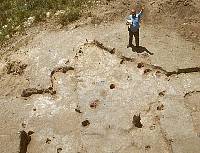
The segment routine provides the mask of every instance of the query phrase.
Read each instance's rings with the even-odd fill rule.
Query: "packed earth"
[[[14,38],[9,45],[0,48],[0,153],[116,153],[199,153],[200,147],[200,0],[147,0],[139,1],[101,0],[98,5],[90,9],[88,15],[64,27],[51,25],[51,23],[42,23],[28,29],[25,35]],[[140,4],[145,7],[140,30],[140,48],[126,48],[128,41],[128,34],[126,22],[126,18],[132,7],[141,8]]]

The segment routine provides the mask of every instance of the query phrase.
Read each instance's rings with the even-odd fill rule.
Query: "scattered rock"
[[[123,62],[126,61],[131,62],[135,62],[136,60],[136,59],[123,56],[120,58],[124,61]],[[119,62],[121,63],[123,61]]]
[[[80,51],[78,52],[82,54],[84,52],[82,50],[78,50]]]
[[[56,94],[56,90],[55,92],[52,87],[47,88],[49,89],[40,89],[32,88],[24,89],[22,92],[21,97],[29,97],[34,94],[41,94],[48,93],[52,95],[55,95]]]
[[[154,123],[151,127],[150,125],[150,130],[154,130],[156,127],[156,125]]]
[[[145,148],[147,150],[148,150],[152,147],[150,145],[146,145]]]
[[[111,84],[110,87],[110,89],[114,89],[115,88],[115,84]]]
[[[47,88],[49,89],[41,89],[45,92],[43,93],[48,93],[52,95],[55,95],[56,93],[55,89],[54,91],[52,87]]]
[[[158,77],[162,76],[161,75],[161,71],[156,71],[155,75]]]
[[[83,113],[79,110],[81,109],[75,109],[76,112],[81,113]]]
[[[41,94],[45,91],[41,90],[39,90],[35,88],[29,88],[24,90],[23,89],[21,96],[24,97],[29,97],[34,94]]]
[[[47,12],[46,15],[47,18],[50,18],[51,14],[51,12]]]
[[[26,153],[27,151],[27,147],[31,140],[31,136],[24,131],[20,131],[20,148],[18,149],[20,149],[19,153]]]
[[[115,54],[116,50],[114,47],[113,49],[112,49],[109,51],[111,54]]]
[[[63,148],[58,148],[57,151],[57,153],[61,153],[62,149]]]
[[[144,74],[148,73],[152,71],[151,69],[145,69],[144,72]]]
[[[35,17],[30,17],[27,19],[28,20],[24,22],[24,27],[29,27],[34,23],[35,19]]]
[[[124,62],[123,58],[120,62],[120,64],[123,64]]]
[[[150,5],[153,5],[155,2],[156,1],[152,1],[151,3],[150,1]]]
[[[163,91],[159,93],[160,98],[161,97],[165,96],[166,91]]]
[[[50,144],[51,143],[51,139],[47,138],[46,141],[47,144]]]
[[[160,118],[162,118],[160,116],[156,115],[154,119],[157,123],[160,122]]]
[[[127,3],[126,2],[122,2],[123,5],[127,5]]]
[[[159,106],[158,105],[157,110],[164,110],[164,105],[163,104]]]
[[[173,140],[172,138],[168,140],[170,144],[175,141]]]
[[[59,16],[65,14],[67,12],[64,10],[58,10],[55,14],[55,16]]]
[[[141,68],[144,67],[144,63],[138,63],[137,68]]]
[[[9,26],[7,25],[5,25],[1,28],[5,29]]]
[[[16,61],[11,62],[7,63],[6,68],[7,74],[19,75],[23,74],[23,73],[27,66],[27,64],[21,64],[23,63]]]
[[[25,128],[26,128],[26,124],[24,123],[22,123],[22,127]]]
[[[6,35],[5,37],[6,39],[10,39],[11,36],[10,35]]]
[[[141,122],[141,118],[140,115],[134,115],[133,118],[132,124],[133,123],[135,127],[140,128],[144,127],[143,126]]]
[[[89,120],[86,120],[82,122],[82,126],[85,126],[83,127],[90,125],[90,124]]]
[[[96,100],[92,102],[91,101],[90,108],[94,108],[93,109],[97,107],[100,102],[99,100]]]

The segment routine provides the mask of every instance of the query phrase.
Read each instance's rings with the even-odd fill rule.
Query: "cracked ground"
[[[29,153],[125,153],[198,153],[200,149],[200,67],[200,45],[186,41],[175,32],[170,31],[161,27],[153,28],[149,25],[141,25],[141,46],[146,49],[139,52],[126,48],[128,38],[125,23],[117,21],[112,24],[103,24],[95,28],[89,25],[68,31],[62,30],[57,32],[44,30],[37,35],[27,45],[21,47],[10,55],[2,58],[0,68],[1,72],[0,101],[0,122],[0,152],[5,153],[16,153],[19,149],[20,142],[19,131],[23,130],[31,133],[31,140],[27,149]]]

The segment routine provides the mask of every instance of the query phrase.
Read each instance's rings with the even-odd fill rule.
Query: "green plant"
[[[80,10],[78,9],[73,9],[75,8],[71,9],[67,12],[63,14],[59,17],[59,23],[62,25],[66,25],[71,22],[73,22],[79,19],[81,15],[80,12]]]
[[[0,42],[2,42],[5,40],[6,36],[11,35],[16,32],[16,27],[20,26],[23,27],[24,22],[30,17],[35,17],[35,22],[41,21],[45,19],[46,13],[47,11],[55,12],[58,10],[66,10],[66,13],[61,16],[59,22],[63,25],[65,25],[76,20],[80,18],[81,14],[81,11],[84,7],[91,6],[95,0],[0,0]]]

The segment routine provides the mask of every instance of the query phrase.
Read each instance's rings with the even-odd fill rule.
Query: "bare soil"
[[[126,48],[128,41],[128,33],[125,19],[131,9],[136,3],[132,1],[108,1],[101,1],[92,10],[87,10],[81,19],[65,27],[48,22],[29,29],[26,36],[20,38],[16,37],[13,43],[1,48],[0,75],[0,153],[15,153],[20,151],[24,153],[131,153],[198,153],[200,149],[200,63],[199,22],[200,16],[199,12],[200,8],[199,0],[194,1],[176,0],[140,1],[146,7],[141,25],[140,36],[140,48]],[[137,5],[138,9],[142,5]]]

